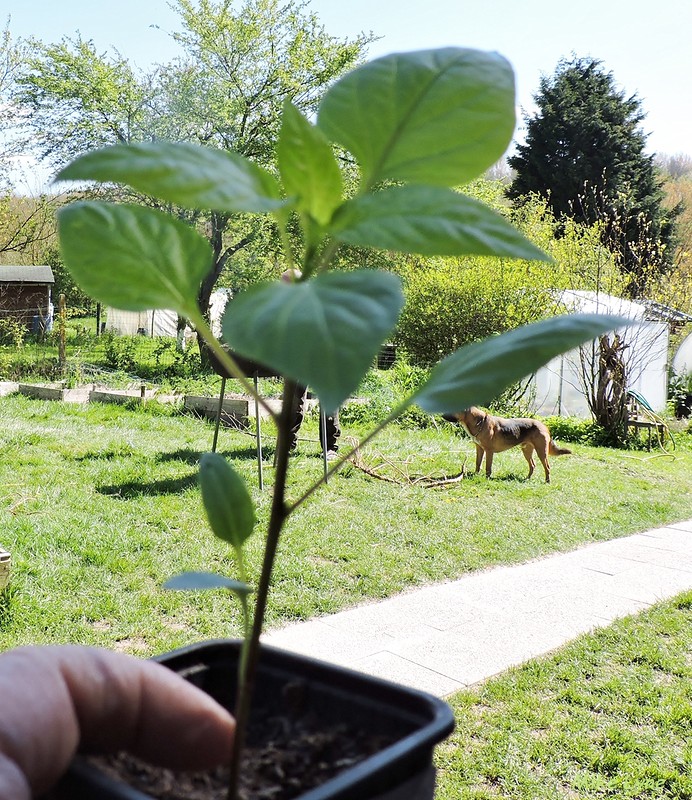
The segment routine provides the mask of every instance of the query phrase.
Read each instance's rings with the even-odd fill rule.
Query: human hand
[[[205,769],[219,765],[229,758],[235,726],[234,718],[210,697],[162,665],[106,650],[68,645],[18,648],[0,654],[0,800],[27,800],[48,790],[65,771],[78,749],[85,752],[105,752],[126,750],[151,762],[180,769]]]

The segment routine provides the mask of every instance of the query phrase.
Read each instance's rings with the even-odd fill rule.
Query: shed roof
[[[55,282],[51,267],[48,265],[31,265],[27,266],[19,265],[0,265],[0,283],[22,283],[45,284],[52,284]]]
[[[649,311],[651,315],[655,318],[670,322],[687,323],[692,322],[692,315],[686,313],[663,304],[649,300],[642,301]]]

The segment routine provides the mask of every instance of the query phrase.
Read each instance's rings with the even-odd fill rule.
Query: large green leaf
[[[185,316],[196,313],[196,296],[201,282],[212,267],[212,254],[208,242],[189,226],[161,212],[140,206],[118,205],[94,201],[73,203],[60,210],[58,217],[58,228],[64,261],[78,284],[88,295],[117,308],[136,311],[154,308],[172,309]]]
[[[321,274],[309,281],[290,284],[281,282],[250,288],[231,302],[226,311],[223,323],[224,338],[238,353],[271,367],[282,374],[312,388],[316,392],[326,413],[334,412],[356,388],[377,354],[382,343],[396,323],[403,304],[403,297],[399,279],[388,273],[363,270],[353,272]]]
[[[428,382],[411,400],[430,413],[447,413],[459,411],[472,405],[485,405],[511,384],[531,374],[556,356],[617,327],[626,325],[627,321],[617,317],[601,315],[565,315],[518,328],[505,334],[466,346],[446,358],[435,367]]]
[[[242,477],[223,457],[216,453],[205,453],[200,460],[199,478],[204,507],[211,527],[216,536],[230,543],[236,550],[240,550],[244,542],[252,533],[256,520],[254,505]]]
[[[185,207],[232,212],[263,212],[272,210],[283,205],[275,179],[267,172],[238,154],[190,144],[158,142],[127,145],[118,145],[91,152],[75,160],[56,176],[56,180],[91,180],[126,184],[140,192]]]
[[[514,78],[510,64],[498,54],[458,48],[446,48],[385,56],[363,65],[344,76],[326,93],[319,108],[318,125],[332,140],[342,145],[356,157],[363,173],[364,184],[369,187],[386,179],[456,187],[478,176],[500,158],[511,141],[515,122]]]
[[[361,195],[345,203],[336,215],[330,229],[335,238],[353,245],[427,255],[464,255],[469,254],[502,256],[516,258],[550,260],[543,252],[530,242],[499,214],[478,201],[444,187],[405,185],[389,187],[374,194]]]
[[[298,198],[297,209],[304,211],[320,224],[325,225],[330,219],[334,210],[342,200],[342,181],[341,174],[330,144],[321,132],[313,125],[292,105],[287,101],[284,106],[281,130],[277,150],[279,167],[285,190],[288,195],[294,195]]]
[[[245,583],[216,574],[208,572],[203,572],[189,571],[173,576],[164,583],[164,588],[171,590],[203,590],[219,588],[227,589],[242,597],[249,595],[253,591],[251,587]]]

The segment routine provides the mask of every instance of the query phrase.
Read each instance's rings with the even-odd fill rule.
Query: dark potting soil
[[[251,727],[242,760],[239,796],[243,800],[290,800],[323,783],[392,743],[394,738],[372,733],[344,724],[335,725],[325,731],[314,714],[295,718],[278,715],[254,723]],[[225,800],[227,795],[228,768],[202,773],[179,773],[150,766],[125,753],[109,758],[93,758],[89,761],[109,775],[158,800]]]

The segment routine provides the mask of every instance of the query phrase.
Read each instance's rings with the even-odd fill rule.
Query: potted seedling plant
[[[213,532],[231,545],[239,572],[232,577],[196,572],[173,577],[169,588],[226,588],[241,601],[246,634],[241,642],[213,642],[209,664],[198,648],[175,652],[165,662],[212,691],[235,710],[238,728],[230,766],[228,797],[237,797],[249,721],[261,713],[262,701],[302,706],[314,695],[320,712],[373,732],[382,742],[352,764],[341,743],[333,749],[345,768],[318,786],[292,788],[270,797],[331,798],[432,798],[431,757],[434,744],[452,731],[452,715],[441,700],[259,645],[282,531],[293,513],[321,486],[322,478],[296,499],[288,496],[290,401],[296,383],[312,387],[326,413],[335,412],[356,388],[395,327],[404,299],[399,279],[389,272],[368,269],[368,249],[428,255],[481,255],[528,259],[547,258],[497,213],[457,190],[500,159],[514,131],[514,78],[509,64],[500,55],[458,48],[392,54],[360,66],[334,83],[324,96],[313,121],[286,102],[276,150],[276,171],[269,171],[236,154],[203,147],[164,142],[109,147],[80,157],[58,175],[58,180],[120,184],[176,207],[271,215],[282,236],[284,269],[294,270],[295,280],[262,283],[234,298],[223,320],[223,342],[216,341],[196,303],[198,288],[213,264],[209,244],[193,227],[155,208],[89,200],[72,203],[59,213],[59,233],[64,260],[84,292],[122,309],[170,308],[186,317],[226,372],[237,377],[250,395],[255,393],[231,353],[264,365],[285,378],[283,409],[274,416],[278,432],[272,500],[259,585],[250,587],[245,572],[242,547],[255,530],[255,508],[241,477],[223,457],[210,453],[201,459],[200,480],[204,506]],[[463,348],[437,364],[427,383],[408,398],[359,443],[360,448],[412,403],[435,415],[487,403],[507,386],[531,373],[552,358],[615,326],[611,317],[576,315],[555,317]],[[357,246],[365,254],[361,270],[336,270],[334,257],[341,245]],[[343,155],[358,167],[358,186],[346,197],[340,161]],[[110,784],[103,797],[138,798],[154,795]],[[104,781],[82,771],[78,781],[90,781],[85,797]],[[351,457],[348,452],[330,467],[330,475]],[[390,776],[386,761],[397,767]]]

